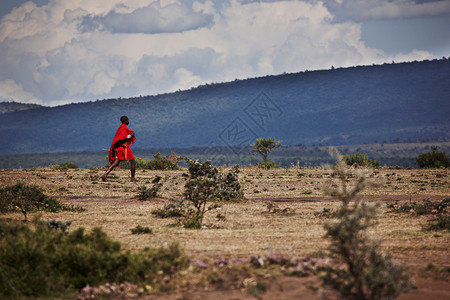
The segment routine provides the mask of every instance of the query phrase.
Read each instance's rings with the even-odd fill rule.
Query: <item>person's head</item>
[[[122,116],[120,119],[121,123],[127,125],[129,124],[129,121],[127,116]]]

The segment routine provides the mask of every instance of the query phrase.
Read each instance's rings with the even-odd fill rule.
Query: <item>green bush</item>
[[[151,213],[156,216],[162,218],[179,218],[189,214],[193,212],[189,212],[189,205],[186,204],[182,201],[175,201],[175,202],[167,204],[162,208],[158,208],[154,209]]]
[[[162,208],[154,209],[152,214],[162,218],[179,217],[185,228],[201,228],[203,217],[206,211],[206,204],[211,201],[225,201],[243,199],[244,195],[239,180],[238,175],[240,171],[237,164],[226,175],[213,166],[210,161],[200,162],[192,160],[186,157],[181,158],[186,161],[188,165],[189,174],[183,174],[187,179],[184,187],[183,200],[168,204]],[[187,205],[184,200],[187,200]]]
[[[0,212],[6,213],[7,212],[13,212],[20,211],[24,216],[26,222],[28,220],[27,215],[29,212],[42,211],[52,212],[67,211],[82,211],[83,209],[72,206],[68,206],[60,203],[59,201],[44,194],[40,188],[36,186],[29,186],[23,183],[17,183],[17,184],[5,187],[0,189]]]
[[[258,168],[269,169],[279,168],[281,166],[278,164],[273,160],[267,160],[269,161],[258,162],[257,166]]]
[[[137,225],[136,227],[131,229],[131,233],[134,234],[152,234],[153,232],[153,230],[151,228],[147,227],[142,227],[141,225]]]
[[[390,211],[398,213],[407,213],[412,212],[417,215],[438,214],[445,213],[447,208],[450,204],[450,198],[446,198],[440,201],[433,201],[429,198],[425,198],[419,203],[414,202],[416,201],[410,202],[406,202],[400,205],[399,206],[398,202],[392,203],[387,203],[386,206]]]
[[[403,270],[394,264],[389,254],[381,251],[380,246],[380,241],[370,237],[368,229],[376,223],[377,205],[372,205],[360,200],[358,195],[365,187],[366,183],[364,174],[356,176],[347,168],[344,160],[335,150],[334,154],[338,160],[338,164],[333,168],[342,185],[340,189],[328,189],[327,194],[339,199],[342,205],[336,212],[336,218],[331,222],[325,224],[326,235],[331,241],[329,250],[332,256],[338,263],[342,263],[344,267],[330,267],[323,278],[324,282],[339,291],[343,298],[354,299],[393,299],[411,286],[410,282]],[[356,178],[352,188],[348,187],[347,182],[351,178]]]
[[[161,189],[163,185],[163,181],[161,176],[157,176],[152,180],[153,185],[152,187],[148,189],[144,186],[138,188],[140,192],[137,196],[139,200],[143,201],[155,198],[160,196],[159,194]]]
[[[47,226],[49,229],[56,230],[61,230],[62,232],[66,232],[67,228],[72,224],[72,221],[66,221],[64,222],[56,220],[51,219],[47,221]]]
[[[202,218],[203,216],[192,215],[188,215],[183,221],[184,228],[191,229],[200,229],[202,226]]]
[[[67,162],[65,163],[64,163],[54,166],[54,169],[64,171],[64,170],[73,169],[77,169],[79,168],[76,164],[68,162]]]
[[[138,158],[135,159],[135,165],[137,169],[163,170],[179,170],[180,168],[178,165],[180,157],[173,153],[164,157],[159,152],[154,156],[153,160],[149,160]],[[129,161],[120,161],[120,169],[130,169],[131,165]],[[108,156],[107,158],[108,163],[106,164],[107,168],[109,165]]]
[[[155,158],[151,161],[147,161],[145,166],[144,168],[152,170],[178,170],[179,168],[178,164],[179,160],[177,156],[173,154],[165,157],[161,155],[162,154],[158,152],[154,157]]]
[[[423,228],[424,230],[429,231],[433,231],[446,230],[450,232],[450,215],[438,215],[435,219],[429,220],[429,224]]]
[[[219,182],[219,186],[217,194],[218,198],[225,201],[235,200],[239,200],[244,198],[244,193],[239,181],[238,175],[240,172],[239,164],[232,167],[230,172],[225,175],[223,173],[219,173],[218,180]]]
[[[435,146],[431,146],[432,152],[424,153],[419,155],[416,159],[417,165],[418,163],[419,168],[449,168],[450,166],[450,162],[449,158],[446,154],[445,152],[437,152],[437,147]]]
[[[377,160],[369,159],[367,155],[361,154],[357,152],[349,155],[348,154],[343,156],[343,159],[347,165],[354,166],[354,165],[364,167],[377,168],[381,165],[380,164]]]
[[[0,283],[0,298],[14,298],[56,296],[69,293],[75,289],[79,289],[87,285],[94,286],[107,282],[119,282],[128,281],[134,283],[146,283],[154,285],[162,282],[164,276],[171,276],[177,271],[187,267],[187,258],[176,244],[160,248],[149,248],[136,253],[122,252],[120,243],[111,239],[99,228],[95,228],[87,234],[82,227],[68,234],[58,230],[50,230],[45,223],[38,219],[34,220],[32,226],[17,221],[0,218]]]
[[[188,163],[190,176],[185,184],[183,196],[194,206],[194,216],[187,216],[188,218],[197,221],[201,225],[203,217],[206,207],[206,203],[216,198],[219,187],[218,178],[218,169],[212,166],[210,161],[200,162],[191,160],[186,158],[186,162]],[[194,226],[188,228],[198,228]]]

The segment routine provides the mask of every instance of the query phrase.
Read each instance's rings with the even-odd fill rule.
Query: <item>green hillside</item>
[[[18,111],[20,111],[42,107],[43,106],[35,104],[21,103],[14,102],[10,101],[12,102],[0,102],[0,115],[3,114]]]

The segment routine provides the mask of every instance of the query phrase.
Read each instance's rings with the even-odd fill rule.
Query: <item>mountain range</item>
[[[100,100],[50,107],[10,103],[0,103],[0,136],[6,145],[0,148],[0,155],[15,154],[90,151],[97,151],[109,147],[123,114],[130,118],[129,128],[135,131],[137,139],[134,148],[173,148],[202,147],[207,151],[219,145],[236,149],[249,145],[260,137],[274,137],[283,141],[283,145],[348,145],[397,141],[450,141],[450,60],[444,58],[439,60],[341,68],[267,76],[223,83],[206,84],[187,90],[159,95]]]

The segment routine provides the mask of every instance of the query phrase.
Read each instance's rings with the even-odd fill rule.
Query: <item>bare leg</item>
[[[133,159],[134,160],[130,160],[131,166],[131,181],[134,182],[135,182],[135,160]]]
[[[106,181],[108,175],[115,167],[119,166],[120,162],[119,158],[118,160],[117,158],[110,166],[107,170],[103,176],[101,176],[101,179],[104,181]]]

